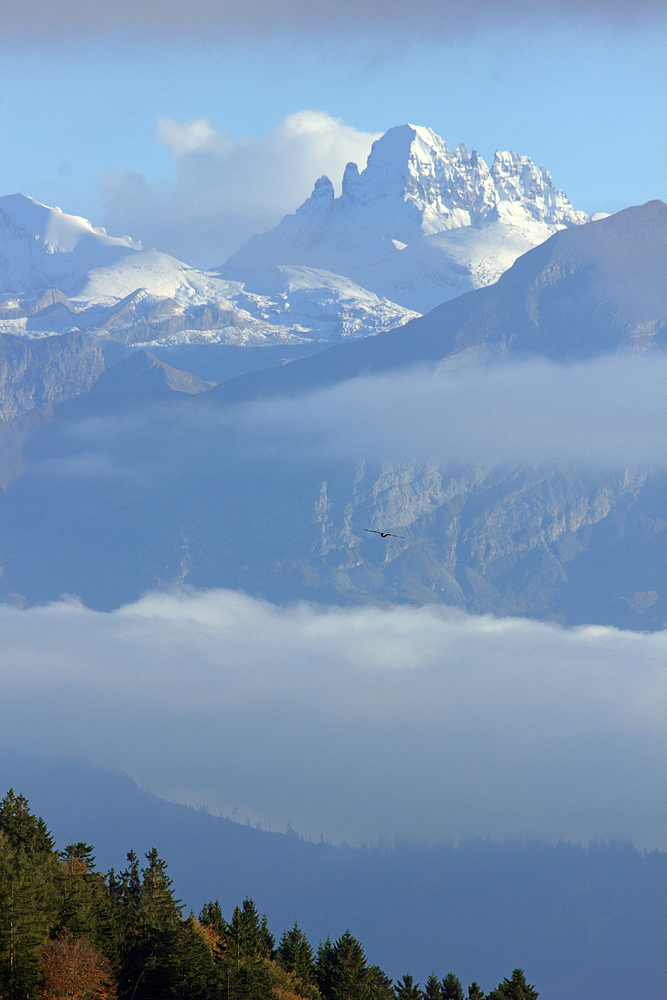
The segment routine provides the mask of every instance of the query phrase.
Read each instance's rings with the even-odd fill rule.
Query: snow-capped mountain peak
[[[335,199],[335,194],[333,185],[330,179],[326,175],[322,175],[315,183],[313,191],[311,195],[297,210],[296,214],[300,217],[305,217],[308,219],[319,218],[323,218],[328,214]],[[357,165],[348,163],[348,167]]]
[[[406,218],[418,223],[422,235],[428,235],[454,228],[481,223],[505,202],[520,204],[530,217],[555,225],[580,224],[588,219],[585,214],[574,210],[563,192],[553,187],[551,175],[544,168],[536,166],[529,157],[506,151],[496,152],[491,169],[475,149],[470,150],[462,143],[452,151],[434,130],[421,126],[405,125],[392,128],[373,144],[365,169],[360,173],[355,164],[348,164],[343,180],[340,209],[346,211],[363,208],[367,213],[373,205],[386,214],[401,208]]]
[[[48,207],[22,194],[0,197],[0,258],[2,262],[0,290],[5,293],[39,292],[55,286],[68,294],[74,292],[91,269],[109,265],[128,255],[139,251],[142,247],[127,236],[117,238],[108,236],[104,229],[94,227],[84,218],[63,213],[59,208]]]
[[[151,329],[145,337],[182,336],[191,328],[199,335],[208,319],[197,311],[211,306],[211,326],[226,322],[224,336],[257,337],[263,344],[268,337],[316,340],[362,336],[389,328],[462,293],[494,282],[517,258],[561,228],[588,221],[552,183],[551,176],[528,157],[509,152],[497,153],[490,168],[478,152],[461,144],[452,150],[431,128],[406,124],[391,129],[374,143],[364,168],[348,163],[339,198],[328,176],[318,178],[311,196],[272,231],[252,238],[220,271],[202,273],[156,250],[143,251],[130,237],[111,237],[81,217],[67,214],[19,194],[0,198],[0,290],[5,301],[16,295],[21,302],[1,320],[5,333],[22,323],[26,333],[41,334],[54,317],[36,318],[34,303],[49,289],[60,289],[77,315],[64,307],[58,312],[62,323],[79,326],[103,309],[112,310],[115,328],[123,317],[147,319],[137,294],[142,288],[150,299]]]
[[[252,238],[222,269],[226,277],[259,283],[264,269],[284,264],[321,268],[349,277],[357,283],[407,307],[423,311],[451,297],[493,281],[519,256],[563,227],[585,223],[589,217],[574,209],[562,191],[554,188],[550,174],[528,157],[511,152],[497,152],[490,168],[480,154],[462,144],[450,150],[442,138],[430,128],[408,124],[392,128],[374,143],[363,170],[349,163],[344,173],[341,196],[336,198],[329,178],[320,177],[310,198],[292,215],[287,215],[273,231]]]
[[[108,236],[105,229],[95,227],[85,218],[64,213],[60,208],[47,206],[26,195],[17,194],[0,197],[0,211],[15,227],[20,228],[43,244],[49,253],[71,253],[83,239],[91,237],[105,245],[125,247],[137,250],[141,249],[141,244],[134,241],[128,236],[117,238]]]
[[[275,268],[268,286],[260,295],[245,291],[242,283],[226,281],[213,272],[203,272],[154,249],[145,251],[129,237],[113,238],[81,217],[67,214],[22,195],[0,197],[0,333],[37,338],[55,334],[85,331],[92,337],[116,339],[120,342],[168,346],[183,344],[305,345],[372,334],[399,326],[416,314],[377,296],[343,277],[307,268]],[[326,214],[335,194],[329,180],[323,177],[303,210],[311,220]]]
[[[529,157],[506,151],[496,151],[490,173],[496,192],[496,207],[501,214],[508,203],[519,205],[533,218],[544,222],[549,225],[566,226],[582,224],[590,220],[585,213],[575,210],[566,195],[560,189],[554,188],[551,175],[545,168],[536,166]]]
[[[494,205],[493,183],[487,166],[474,150],[471,154],[463,145],[451,152],[434,130],[419,126],[406,125],[392,128],[373,144],[365,169],[360,174],[353,164],[349,165],[344,176],[340,207],[343,212],[361,208],[367,213],[399,216],[395,221],[401,231],[394,234],[394,238],[404,239],[471,224],[473,216]]]

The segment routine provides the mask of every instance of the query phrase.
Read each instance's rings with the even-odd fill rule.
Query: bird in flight
[[[389,536],[392,537],[404,538],[406,536],[402,536],[388,532],[384,532],[374,529],[367,529],[363,529],[369,532],[380,534],[381,538],[385,538]]]

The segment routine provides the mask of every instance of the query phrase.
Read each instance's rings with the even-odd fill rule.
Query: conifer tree
[[[395,988],[395,993],[398,1000],[422,1000],[424,995],[419,986],[419,984],[415,984],[412,976],[406,973],[402,979],[397,982]]]
[[[462,985],[460,981],[453,972],[449,972],[444,978],[442,982],[442,1000],[464,1000],[464,995]]]
[[[142,917],[146,925],[160,930],[173,927],[181,916],[180,901],[175,900],[172,887],[174,882],[167,874],[167,863],[158,856],[158,851],[154,847],[145,855],[149,865],[142,869],[141,903]]]
[[[246,962],[255,962],[272,957],[275,939],[268,929],[266,915],[260,917],[253,900],[247,897],[243,902],[242,907],[236,907],[226,931],[226,939],[230,950],[236,955],[237,963]]]
[[[222,950],[219,965],[223,1000],[271,1000],[275,999],[274,982],[268,963],[272,956],[275,939],[268,929],[266,916],[260,916],[252,899],[246,897],[241,907],[236,907],[231,920],[225,927]]]
[[[16,851],[23,850],[28,856],[49,855],[54,855],[54,844],[45,822],[41,817],[37,817],[30,813],[28,801],[23,795],[15,795],[11,788],[0,805],[0,830],[6,838],[11,848]]]
[[[319,949],[316,965],[316,971],[319,988],[326,1000],[369,1000],[371,993],[370,976],[363,947],[347,929],[342,936],[332,945],[329,938]]]
[[[0,995],[9,1000],[37,995],[44,983],[39,954],[40,947],[48,942],[50,929],[57,919],[58,897],[55,885],[59,863],[52,838],[43,820],[33,815],[24,796],[16,795],[11,788],[0,804]]]
[[[117,876],[112,870],[108,877],[110,957],[114,963],[121,1000],[149,1000],[158,993],[166,993],[169,988],[169,967],[168,956],[175,945],[181,917],[180,905],[174,898],[171,879],[166,872],[167,865],[153,848],[146,856],[149,865],[140,870],[137,856],[132,851],[127,854],[128,867]]]
[[[178,928],[175,942],[169,955],[169,983],[170,995],[181,1000],[206,1000],[220,994],[221,978],[216,962],[209,930],[191,915],[187,919],[181,922]]]
[[[469,985],[468,990],[468,1000],[485,1000],[485,996],[484,992],[479,985],[475,981]]]
[[[371,1000],[395,1000],[396,995],[392,983],[392,979],[377,965],[372,965],[368,967],[369,985],[369,993]]]
[[[102,926],[107,887],[104,876],[95,870],[95,862],[92,846],[80,842],[68,845],[60,854],[60,863],[57,882],[59,898],[59,914],[56,928],[52,928],[51,937],[59,929],[66,929],[76,938],[85,938],[98,948],[102,943],[100,939],[104,932]]]
[[[425,1000],[441,1000],[441,983],[434,970],[432,971],[426,981],[424,992]]]
[[[369,989],[369,979],[366,958],[362,945],[347,929],[335,944],[335,973],[332,994],[332,1000],[367,1000]]]
[[[505,978],[499,986],[488,994],[487,1000],[536,1000],[539,995],[534,986],[527,984],[524,972],[520,967],[513,970],[511,979]]]
[[[292,928],[284,931],[277,949],[276,956],[277,961],[287,970],[294,973],[304,982],[308,984],[315,984],[315,970],[313,950],[306,936],[295,922]]]
[[[324,943],[320,941],[318,948],[315,964],[315,971],[317,984],[320,991],[326,1000],[330,1000],[332,993],[335,970],[335,948],[328,935]]]
[[[220,905],[216,898],[215,902],[207,902],[202,908],[199,918],[199,922],[203,925],[211,928],[217,934],[221,941],[223,940],[228,927],[227,923],[224,919]]]
[[[140,936],[141,879],[138,856],[131,850],[127,855],[127,867],[117,874],[112,868],[107,875],[107,892],[105,922],[106,932],[106,953],[111,963],[117,981],[120,998],[130,994],[133,987],[133,953]]]

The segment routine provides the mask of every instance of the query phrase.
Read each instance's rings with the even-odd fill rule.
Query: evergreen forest
[[[25,797],[10,790],[0,805],[0,1000],[297,1000],[466,1000],[463,984],[451,970],[441,979],[434,970],[422,986],[408,973],[395,983],[376,965],[368,963],[362,944],[347,930],[337,940],[320,942],[315,951],[298,924],[284,931],[278,943],[249,897],[226,919],[217,900],[206,903],[198,916],[184,916],[165,863],[154,848],[146,854],[144,864],[131,850],[121,871],[97,872],[92,846],[79,841],[58,852],[44,820],[31,813]],[[538,993],[518,967],[487,995],[475,981],[466,988],[468,1000],[536,1000]]]

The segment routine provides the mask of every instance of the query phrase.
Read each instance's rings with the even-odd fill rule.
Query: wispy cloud
[[[22,611],[0,607],[3,641],[0,746],[83,759],[107,767],[123,768],[159,792],[265,822],[351,839],[414,835],[438,839],[472,833],[497,837],[528,833],[548,837],[631,836],[638,845],[666,845],[667,633],[641,634],[594,626],[570,630],[525,620],[469,616],[449,609],[403,607],[319,610],[302,604],[283,609],[235,591],[154,593],[113,613],[95,613],[72,601]]]
[[[315,179],[325,173],[339,184],[346,163],[351,160],[364,165],[376,134],[360,132],[322,111],[304,110],[287,116],[278,126],[259,138],[234,141],[228,134],[215,131],[205,119],[179,123],[168,117],[158,122],[154,139],[165,146],[176,159],[176,177],[166,192],[152,187],[141,174],[122,174],[108,177],[104,184],[108,231],[131,231],[148,247],[153,246],[197,266],[217,265],[255,233],[271,228],[285,213],[292,212],[310,195]]]
[[[194,0],[187,4],[180,0],[149,0],[139,4],[131,0],[117,0],[112,4],[94,0],[68,0],[55,4],[39,0],[26,0],[20,5],[5,0],[2,11],[4,32],[25,41],[27,37],[73,36],[96,31],[139,31],[151,37],[181,33],[221,38],[230,32],[239,31],[261,34],[277,29],[333,32],[340,35],[353,31],[399,30],[403,36],[447,36],[462,31],[478,31],[490,26],[505,26],[519,22],[532,23],[560,17],[599,22],[638,20],[660,12],[663,5],[654,0],[589,0],[584,4],[571,0],[477,0],[471,3],[463,0],[420,0],[408,9],[396,0],[375,0],[362,4],[352,0],[341,0],[326,4],[314,4],[304,0],[248,0],[242,4],[224,0]]]

